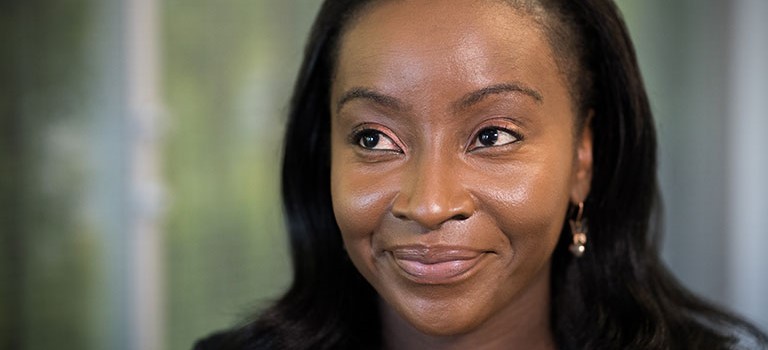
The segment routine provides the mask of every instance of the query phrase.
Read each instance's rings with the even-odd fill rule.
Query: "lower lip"
[[[443,284],[456,283],[468,278],[486,254],[481,254],[473,258],[469,259],[448,260],[435,263],[425,263],[413,260],[399,259],[391,255],[397,267],[411,280],[417,283],[424,284]]]

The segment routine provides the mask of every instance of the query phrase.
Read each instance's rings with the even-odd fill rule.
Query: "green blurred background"
[[[7,0],[0,3],[0,281],[0,349],[188,349],[196,338],[244,319],[272,301],[289,283],[289,263],[279,200],[279,168],[284,115],[309,25],[320,3],[316,0],[64,0]],[[767,328],[768,260],[761,250],[767,247],[768,179],[767,96],[768,28],[760,19],[768,16],[767,1],[620,1],[636,43],[659,126],[662,148],[660,173],[666,206],[664,258],[683,282],[705,297],[738,310]]]

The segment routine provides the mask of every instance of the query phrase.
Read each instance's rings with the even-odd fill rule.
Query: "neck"
[[[505,307],[500,310],[476,328],[460,334],[445,336],[435,336],[423,333],[413,327],[397,313],[384,301],[380,301],[385,349],[421,350],[426,349],[444,350],[455,349],[481,349],[485,350],[500,349],[524,349],[547,350],[555,349],[554,339],[550,325],[550,290],[549,273],[543,273]]]

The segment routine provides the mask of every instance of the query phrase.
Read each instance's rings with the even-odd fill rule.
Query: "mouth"
[[[479,269],[479,265],[485,256],[492,252],[456,247],[436,247],[413,246],[409,247],[398,247],[388,251],[397,268],[407,278],[415,283],[435,285],[457,283],[470,277],[474,271]]]

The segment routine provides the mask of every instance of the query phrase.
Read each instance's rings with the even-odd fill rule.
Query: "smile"
[[[404,274],[407,279],[419,284],[429,284],[433,285],[457,283],[470,277],[488,252],[454,247],[434,247],[430,248],[421,246],[414,247],[401,247],[388,251],[398,270]]]

